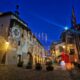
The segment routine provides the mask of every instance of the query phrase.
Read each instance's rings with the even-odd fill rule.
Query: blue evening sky
[[[44,46],[48,49],[48,45],[49,47],[52,42],[53,41],[58,41],[60,39],[60,35],[63,30],[64,32],[64,27],[66,26],[71,27],[71,21],[72,9],[72,5],[73,5],[75,10],[75,14],[77,18],[77,23],[80,23],[80,0],[0,0],[0,12],[15,11],[15,7],[18,3],[20,5],[19,12],[20,12],[20,16],[24,21],[28,23],[29,28],[31,29],[33,33],[36,33],[36,35]],[[40,36],[42,32],[47,34],[48,38],[47,42],[46,43],[43,36],[43,41],[42,38],[39,38],[38,35],[40,32]]]

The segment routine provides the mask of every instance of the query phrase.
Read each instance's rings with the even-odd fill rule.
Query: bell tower
[[[76,21],[75,10],[74,12],[74,7],[72,7],[72,13],[71,24],[71,28],[76,29],[77,29]]]

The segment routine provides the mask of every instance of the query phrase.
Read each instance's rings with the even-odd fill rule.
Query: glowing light
[[[6,45],[9,45],[9,42],[6,42]]]
[[[6,42],[5,44],[6,50],[7,50],[9,46],[9,42]]]
[[[65,45],[61,46],[65,49]]]
[[[60,66],[65,66],[65,62],[63,61],[62,60],[60,64],[62,65]]]
[[[68,27],[66,26],[63,28],[66,30],[68,30]]]

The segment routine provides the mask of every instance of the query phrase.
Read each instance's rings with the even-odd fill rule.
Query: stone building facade
[[[28,25],[15,14],[11,12],[6,12],[8,13],[4,13],[0,14],[0,36],[2,36],[8,43],[9,41],[9,49],[6,50],[8,51],[2,52],[4,53],[0,52],[1,54],[0,59],[0,63],[11,64],[17,64],[19,60],[19,59],[24,62],[24,65],[27,65],[31,59],[33,65],[35,65],[35,63],[39,62],[43,64],[44,64],[45,58],[44,59],[45,54],[45,50],[44,48],[38,39],[36,38],[28,27]]]

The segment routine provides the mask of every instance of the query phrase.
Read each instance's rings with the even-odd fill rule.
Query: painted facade
[[[5,57],[6,61],[5,59],[5,64],[17,64],[20,57],[21,61],[23,61],[24,65],[27,65],[29,61],[30,57],[31,54],[32,58],[32,62],[34,66],[35,64],[35,63],[39,62],[43,64],[44,64],[45,59],[44,55],[45,57],[45,50],[44,48],[37,38],[33,35],[31,31],[28,27],[26,23],[19,18],[19,17],[14,14],[10,12],[8,13],[4,13],[0,15],[0,26],[1,24],[0,29],[1,27],[0,31],[1,29],[0,34],[1,32],[0,36],[4,37],[5,40],[9,42],[9,48],[6,52],[5,50],[5,53],[1,53],[2,54],[1,58],[1,62],[0,60],[1,63],[4,55],[5,54],[6,54],[6,59]]]

